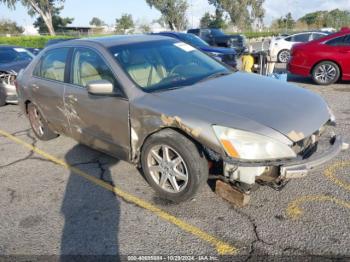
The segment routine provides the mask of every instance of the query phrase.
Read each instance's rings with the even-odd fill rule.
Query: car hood
[[[31,61],[27,60],[23,60],[25,61],[18,61],[4,64],[0,64],[0,71],[9,72],[13,71],[17,73],[19,73],[20,70],[26,68],[27,66]]]
[[[324,100],[318,95],[303,88],[299,87],[266,77],[258,76],[250,74],[237,72],[226,76],[198,83],[194,85],[172,90],[156,93],[163,99],[168,99],[178,104],[183,103],[190,104],[202,108],[204,118],[210,114],[220,114],[221,119],[224,114],[227,118],[224,123],[232,123],[231,128],[241,128],[236,126],[237,120],[241,121],[243,119],[254,122],[277,131],[295,142],[309,136],[319,129],[329,120],[330,116],[329,108]]]
[[[207,46],[209,47],[203,47],[199,48],[203,51],[208,52],[214,52],[223,54],[227,55],[225,54],[232,55],[236,55],[236,51],[232,48],[227,48],[213,47]]]

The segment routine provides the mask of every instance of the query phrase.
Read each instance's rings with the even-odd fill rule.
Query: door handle
[[[350,53],[350,50],[340,50],[340,53]]]

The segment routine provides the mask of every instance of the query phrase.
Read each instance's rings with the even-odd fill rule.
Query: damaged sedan
[[[52,139],[61,134],[69,136],[86,145],[141,167],[148,182],[161,197],[176,202],[191,199],[202,185],[209,179],[221,180],[242,192],[247,193],[257,184],[267,184],[279,190],[290,179],[305,176],[309,170],[326,162],[337,156],[346,146],[341,136],[334,134],[335,119],[330,109],[320,96],[302,88],[264,77],[234,71],[199,50],[175,39],[162,36],[119,36],[74,40],[49,47],[42,51],[18,78],[20,104],[28,117],[35,135],[42,140]]]
[[[15,46],[0,46],[0,106],[4,106],[8,103],[17,103],[17,94],[15,84],[16,77],[19,71],[27,66],[34,57],[34,55],[30,52],[27,49]]]

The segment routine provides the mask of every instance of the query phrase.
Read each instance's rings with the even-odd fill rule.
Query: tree
[[[133,29],[135,25],[131,14],[123,14],[120,19],[116,19],[116,26],[115,28],[117,33],[121,33],[123,34],[127,33],[127,30]]]
[[[144,23],[140,25],[139,28],[142,33],[149,33],[151,32],[151,28],[148,24]]]
[[[100,27],[105,25],[105,22],[99,18],[97,17],[93,17],[89,23],[92,27],[93,26]]]
[[[335,10],[327,11],[318,11],[306,14],[297,21],[305,23],[310,27],[318,28],[325,27],[331,27],[336,28],[338,29],[342,27],[347,26],[350,24],[350,11],[337,9],[333,9]]]
[[[55,4],[61,4],[65,1],[63,0],[0,0],[0,3],[2,3],[6,4],[9,8],[14,9],[15,9],[17,3],[19,2],[28,9],[28,14],[32,16],[37,15],[39,15],[43,20],[47,28],[50,35],[55,35],[55,31],[53,26],[52,17],[52,13],[53,9],[55,6]]]
[[[63,8],[64,7],[53,7],[51,13],[52,11],[52,25],[55,32],[59,30],[62,27],[64,27],[73,22],[74,18],[67,18],[69,17],[64,18],[60,16],[60,13]],[[45,23],[45,22],[42,17],[39,16],[33,24],[39,31],[39,33],[43,34],[44,33],[49,33],[48,28]]]
[[[216,10],[215,15],[212,15],[208,12],[206,12],[203,16],[200,21],[200,26],[203,28],[221,28],[223,29],[227,27],[227,25],[223,16],[223,12],[221,10],[217,9]]]
[[[186,0],[146,0],[146,1],[151,8],[155,8],[159,10],[162,15],[162,17],[171,30],[175,30],[177,31],[186,29],[188,21],[187,20],[186,16],[186,12],[188,8],[188,5]]]
[[[213,5],[218,9],[229,14],[232,24],[239,28],[237,29],[243,30],[250,29],[252,24],[256,19],[263,20],[265,13],[263,7],[264,0],[208,0],[209,4]]]
[[[16,22],[4,19],[3,19],[1,20],[0,21],[0,33],[3,34],[20,34],[24,32],[24,31],[23,27],[18,26]]]
[[[275,30],[282,30],[286,31],[291,30],[294,28],[295,28],[296,23],[294,19],[293,20],[292,16],[290,12],[284,16],[277,19],[272,23],[271,28]]]

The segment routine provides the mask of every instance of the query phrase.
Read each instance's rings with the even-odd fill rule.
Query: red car
[[[322,85],[328,85],[336,82],[340,79],[345,80],[350,80],[350,28],[344,28],[340,31],[333,34],[307,43],[297,44],[291,49],[291,57],[288,66],[288,70],[293,74],[304,76],[311,76],[316,83]]]

